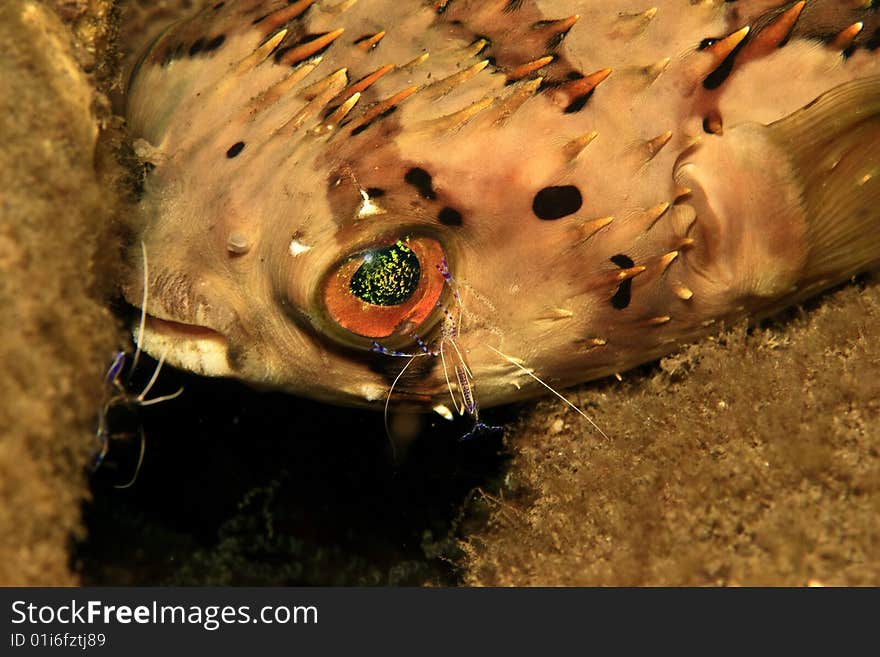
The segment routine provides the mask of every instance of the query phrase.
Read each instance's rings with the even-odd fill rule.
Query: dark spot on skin
[[[631,296],[632,278],[621,282],[610,301],[612,306],[616,309],[621,310],[627,308],[631,301]],[[634,266],[634,261],[628,256],[624,254],[618,254],[609,258],[613,263],[622,269],[627,269]]]
[[[555,220],[575,213],[581,208],[583,200],[579,189],[573,185],[566,185],[562,186],[552,186],[546,187],[537,192],[533,200],[532,208],[535,215],[541,220]]]
[[[192,57],[199,53],[204,47],[205,43],[204,39],[200,38],[200,39],[193,43],[189,50],[189,56]]]
[[[370,187],[365,190],[367,194],[370,198],[379,198],[385,195],[385,190],[380,188],[374,187]]]
[[[213,10],[218,10],[224,7],[225,3],[226,2],[219,2],[213,6]]]
[[[618,310],[622,310],[628,306],[632,298],[632,279],[627,279],[617,286],[617,290],[611,298],[611,305]],[[633,259],[626,255],[620,253],[611,257],[611,261],[616,265],[622,269],[628,269],[634,265]]]
[[[432,178],[430,174],[422,168],[415,167],[408,170],[404,177],[405,182],[416,188],[420,196],[425,199],[430,200],[436,199],[436,193],[432,186]]]
[[[212,39],[206,44],[204,48],[204,52],[209,52],[213,51],[217,49],[224,43],[225,39],[225,35],[222,34]]]
[[[628,256],[624,254],[617,254],[610,258],[611,262],[618,266],[622,269],[628,269],[634,267],[634,261]]]
[[[463,224],[463,219],[461,213],[453,208],[445,207],[438,213],[438,220],[441,224],[449,226],[459,226]]]
[[[632,279],[623,281],[619,286],[611,300],[611,304],[615,309],[620,310],[627,308],[631,301],[631,289]]]
[[[239,141],[231,146],[226,153],[227,158],[231,159],[235,157],[240,154],[245,147],[245,142]]]

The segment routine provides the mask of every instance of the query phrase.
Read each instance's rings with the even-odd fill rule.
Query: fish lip
[[[144,328],[152,333],[171,336],[177,339],[190,340],[220,340],[225,344],[227,340],[226,336],[220,331],[205,325],[187,323],[163,318],[147,313],[144,319]]]
[[[183,286],[177,289],[175,294],[168,295],[168,284],[163,286],[162,281],[177,279],[159,276],[155,279],[151,276],[145,310],[143,306],[143,285],[133,282],[123,286],[123,295],[138,313],[132,322],[132,335],[135,342],[143,350],[173,366],[205,376],[234,376],[228,358],[230,347],[229,338],[236,323],[236,316],[230,311],[220,312],[204,298],[193,294],[191,286]]]
[[[188,324],[174,320],[167,320],[146,314],[143,318],[143,331],[140,330],[140,321],[135,323],[133,334],[134,340],[143,350],[173,366],[205,376],[217,376],[226,377],[234,375],[229,363],[229,342],[225,335],[211,328],[195,324]]]

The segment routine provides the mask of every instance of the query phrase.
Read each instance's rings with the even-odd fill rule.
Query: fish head
[[[540,359],[545,365],[564,362],[566,335],[553,331],[553,321],[571,314],[554,306],[579,293],[578,238],[599,227],[591,216],[561,228],[554,220],[577,213],[584,203],[570,163],[587,143],[578,117],[563,113],[572,98],[565,92],[538,95],[543,80],[530,69],[512,74],[509,67],[491,66],[484,53],[489,42],[455,26],[437,29],[437,11],[419,6],[393,21],[399,34],[427,34],[433,57],[425,57],[425,44],[413,37],[385,42],[389,64],[380,66],[355,46],[334,62],[317,55],[292,67],[283,65],[285,37],[279,31],[223,28],[224,43],[211,54],[179,55],[217,31],[209,16],[197,17],[166,32],[144,57],[130,83],[128,116],[151,166],[140,208],[140,244],[133,244],[126,298],[146,310],[145,328],[138,338],[144,349],[169,363],[208,376],[226,376],[338,403],[382,405],[394,386],[393,402],[429,407],[453,400],[459,408],[473,405],[465,398],[477,389],[485,406],[535,391],[522,363]],[[309,32],[334,33],[315,11]]]
[[[527,361],[557,351],[564,336],[554,340],[547,290],[576,295],[571,242],[580,223],[566,230],[535,218],[535,189],[547,189],[538,211],[550,213],[572,210],[582,202],[576,187],[564,185],[562,161],[549,163],[539,149],[523,160],[524,147],[511,138],[510,152],[486,155],[480,134],[486,127],[480,120],[441,140],[432,128],[407,132],[389,118],[375,135],[310,135],[298,158],[264,167],[260,156],[280,157],[268,141],[264,153],[254,137],[238,148],[239,138],[222,134],[158,160],[141,206],[144,228],[129,257],[133,265],[125,293],[131,302],[141,307],[146,280],[146,324],[140,339],[144,349],[171,364],[208,376],[226,376],[345,404],[383,404],[395,379],[394,402],[434,406],[447,401],[463,370],[479,384],[481,402],[488,405],[495,396],[506,400],[524,374],[489,346]],[[194,185],[193,166],[212,172],[210,191]],[[528,128],[515,121],[506,128],[513,134]],[[257,180],[250,172],[263,166]],[[408,120],[402,107],[399,122]]]

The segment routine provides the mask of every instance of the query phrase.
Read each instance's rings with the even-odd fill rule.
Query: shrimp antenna
[[[135,470],[131,478],[127,483],[119,485],[114,485],[115,488],[120,489],[126,489],[131,487],[137,479],[144,460],[146,441],[145,433],[142,427],[138,429],[140,439],[140,448],[139,455]]]
[[[135,399],[135,403],[143,405],[147,394],[149,393],[156,381],[164,363],[167,353],[167,345],[166,348],[161,355],[150,379],[143,390]]]
[[[166,358],[168,347],[166,346],[149,381],[143,390],[133,401],[140,406],[148,406],[175,399],[183,393],[185,387],[181,386],[176,392],[170,394],[157,397],[150,399],[145,399],[154,385],[164,364]]]
[[[146,246],[143,240],[140,241],[141,246],[143,263],[143,288],[140,319],[136,343],[136,349],[129,374],[129,381],[137,366],[142,349],[142,338],[145,327],[148,296],[148,262]]]
[[[420,354],[413,354],[395,378],[389,390],[384,407],[384,424],[387,437],[392,448],[392,457],[395,462],[397,461],[397,457],[396,446],[391,436],[388,419],[388,414],[391,397],[394,389],[399,380],[414,361]]]
[[[445,379],[453,404],[460,416],[464,414],[464,404],[459,402],[455,397],[450,378],[449,379],[447,364],[444,352],[444,342],[441,341],[439,351]]]
[[[490,345],[485,345],[491,350],[515,366],[551,392],[588,421],[590,425],[606,439],[611,440],[600,427],[587,415],[579,408],[556,390],[550,386],[528,369],[509,356],[496,349]]]

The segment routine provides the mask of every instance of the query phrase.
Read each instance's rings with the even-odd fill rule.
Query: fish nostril
[[[230,254],[235,255],[242,255],[247,253],[251,248],[251,244],[245,235],[239,232],[233,232],[228,236],[227,243],[227,249]]]

